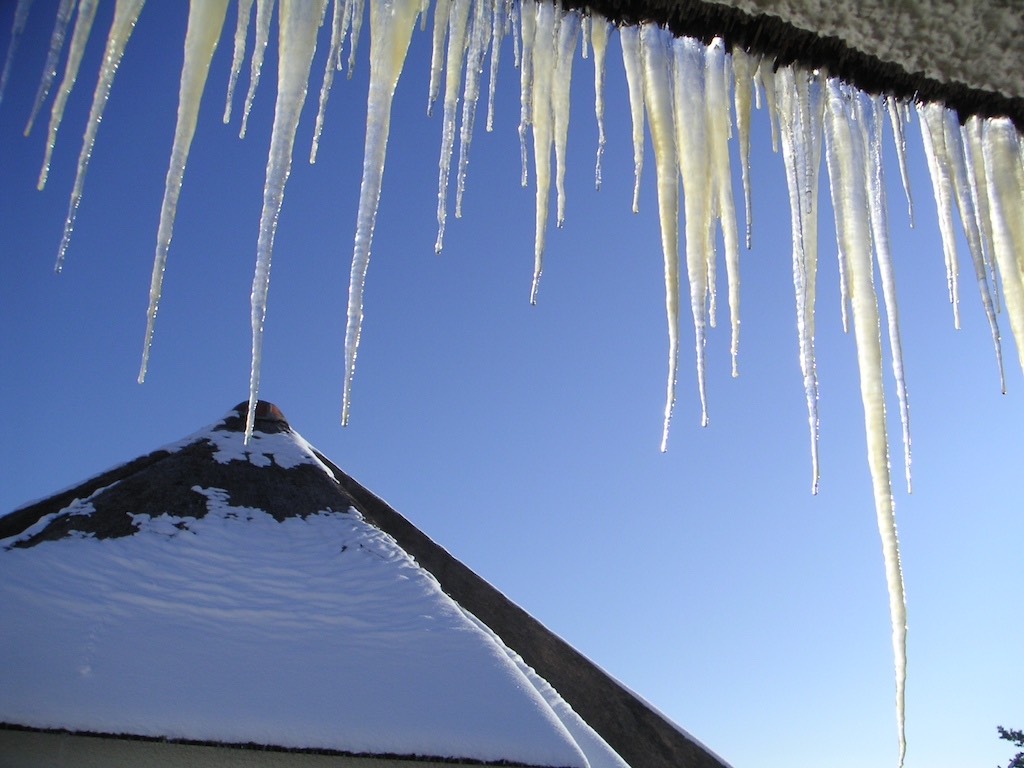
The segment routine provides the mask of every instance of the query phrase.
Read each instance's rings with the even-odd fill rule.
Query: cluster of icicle
[[[911,107],[892,98],[867,96],[827,75],[726,49],[720,39],[707,45],[648,24],[618,29],[632,117],[637,207],[647,123],[653,145],[664,262],[670,356],[661,449],[666,447],[676,387],[683,268],[695,334],[696,369],[704,424],[708,421],[704,374],[706,329],[716,318],[717,227],[721,232],[727,276],[733,375],[737,373],[739,329],[739,241],[728,146],[735,122],[742,168],[746,247],[750,247],[749,127],[752,103],[768,108],[774,148],[781,144],[792,211],[792,259],[799,351],[810,433],[813,491],[818,485],[818,391],[814,348],[819,172],[825,154],[837,230],[844,329],[852,313],[876,510],[884,551],[895,655],[900,764],[904,757],[905,605],[892,497],[884,399],[881,322],[874,279],[876,265],[881,280],[888,340],[903,427],[904,464],[910,484],[910,436],[881,158],[882,121],[887,116],[895,139],[911,218],[913,211],[906,175],[904,131]],[[436,250],[441,251],[447,218],[449,181],[458,127],[455,215],[459,217],[483,73],[489,56],[486,129],[493,129],[495,87],[503,38],[510,37],[521,86],[519,132],[523,185],[528,183],[528,147],[532,136],[537,220],[531,302],[536,302],[548,225],[552,148],[558,225],[565,216],[565,151],[568,134],[571,75],[577,49],[593,60],[599,137],[595,181],[601,186],[605,61],[612,25],[604,18],[533,0],[434,0],[428,112],[443,98]],[[1024,159],[1020,137],[1007,119],[970,119],[961,125],[953,113],[936,104],[916,105],[940,219],[950,299],[959,324],[954,211],[959,214],[1003,378],[997,312],[1005,307],[1019,350],[1024,340]],[[342,422],[347,422],[362,319],[363,293],[386,154],[392,100],[417,20],[426,26],[430,0],[369,0],[371,46],[365,153],[349,292]],[[253,337],[249,425],[258,395],[261,346],[274,237],[320,29],[328,20],[328,0],[280,0],[277,91],[252,294]],[[191,0],[176,127],[159,223],[140,382],[145,376],[179,193],[212,56],[221,37],[230,0]],[[64,72],[53,104],[39,188],[43,187],[65,104],[75,81],[99,0],[61,0],[43,76],[26,130],[27,135],[52,85],[72,16],[74,21]],[[117,0],[86,129],[57,263],[59,271],[68,247],[92,149],[114,77],[145,0]],[[351,73],[365,13],[364,0],[332,0],[329,48],[309,162],[314,162],[335,70],[343,70],[343,43],[349,39],[348,69]],[[243,137],[269,36],[275,0],[257,0],[249,85],[240,122]],[[239,0],[224,120],[231,118],[233,94],[245,57],[253,0]],[[31,0],[18,0],[11,44],[0,84],[1,95]],[[684,251],[679,253],[680,183],[683,191]]]

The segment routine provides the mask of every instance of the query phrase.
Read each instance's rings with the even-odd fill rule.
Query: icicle
[[[640,33],[642,73],[645,105],[654,147],[665,280],[665,297],[669,344],[668,369],[661,450],[667,451],[668,436],[675,399],[679,351],[679,317],[680,285],[678,243],[679,197],[678,159],[676,149],[672,88],[668,50],[670,34],[649,22],[642,25]]]
[[[1003,286],[1005,306],[1015,340],[1021,366],[1024,371],[1024,216],[1020,215],[1024,207],[1024,167],[1021,166],[1019,140],[1012,123],[1006,118],[988,119],[983,126],[982,143],[989,209],[992,226],[992,245]]]
[[[606,142],[604,119],[605,105],[604,99],[607,45],[611,24],[601,15],[591,11],[591,36],[593,51],[595,102],[595,113],[598,130],[598,144],[596,156],[595,175],[595,187],[600,190],[602,179],[601,164]]]
[[[959,271],[955,235],[953,226],[952,211],[954,196],[949,165],[949,151],[945,143],[945,132],[943,126],[943,117],[944,107],[937,104],[917,104],[917,110],[937,208],[947,274],[947,283],[949,298],[953,308],[954,324],[956,330],[960,328],[958,275]]]
[[[256,0],[257,11],[256,18],[256,32],[252,58],[250,64],[250,81],[245,101],[239,135],[241,139],[245,137],[249,117],[256,90],[258,86],[267,43],[269,39],[270,26],[275,0]]]
[[[432,34],[432,48],[427,110],[428,116],[432,114],[433,105],[439,94],[440,90],[441,76],[444,65],[445,40],[449,26],[449,19],[452,0],[436,0],[434,8],[434,22]]]
[[[910,416],[904,368],[893,260],[890,250],[884,175],[882,161],[882,109],[880,97],[875,97],[869,101],[872,135],[868,144],[866,120],[859,110],[859,97],[855,103],[858,108],[858,119],[864,143],[869,146],[866,189],[868,193],[871,235],[883,290],[889,345],[892,358],[892,367],[898,398],[903,439],[905,477],[908,493],[912,493]]]
[[[467,33],[471,0],[454,0],[449,20],[442,136],[439,164],[438,199],[437,212],[438,232],[435,244],[435,252],[440,253],[442,249],[447,213],[447,197],[451,160],[455,136],[456,113],[459,97],[463,64],[468,44]]]
[[[520,76],[520,95],[521,111],[518,129],[520,144],[521,168],[521,185],[526,188],[528,180],[527,138],[527,130],[533,119],[532,97],[534,72],[533,59],[533,50],[536,34],[538,5],[534,0],[521,0],[520,9],[522,46]]]
[[[26,137],[30,134],[36,118],[55,78],[59,57],[65,41],[67,27],[74,9],[75,0],[61,0],[52,32],[46,61],[31,112],[24,131]],[[0,101],[2,101],[3,86],[0,86]],[[15,43],[12,39],[11,48],[15,48]]]
[[[557,226],[561,227],[564,223],[566,199],[565,188],[566,154],[570,113],[570,92],[573,62],[576,43],[580,28],[580,14],[575,11],[568,11],[561,19],[558,32],[555,67],[555,74],[552,86],[552,111],[554,123],[554,141],[556,165],[557,215]]]
[[[513,55],[514,67],[518,69],[521,65],[521,40],[520,25],[518,22],[521,17],[521,3],[516,3],[515,0],[506,0],[506,6],[508,10],[508,17],[512,35],[513,43]]]
[[[706,64],[706,100],[713,194],[718,214],[724,243],[729,297],[731,330],[731,356],[732,376],[738,376],[738,352],[740,321],[740,299],[739,250],[736,218],[733,197],[728,141],[730,130],[729,108],[730,104],[725,68],[726,64],[724,43],[719,37],[708,46]],[[709,269],[709,284],[715,274]],[[714,286],[710,285],[711,291],[714,296]]]
[[[7,83],[21,36],[25,28],[33,0],[18,0],[15,11],[10,40],[2,72],[0,76],[0,103],[2,103]]]
[[[906,157],[906,142],[904,128],[904,122],[901,118],[899,104],[894,96],[888,94],[885,98],[890,123],[892,130],[904,192],[907,201],[910,226],[914,227],[914,220],[913,203]]]
[[[364,0],[350,0],[351,6],[350,44],[347,76],[349,80],[353,76],[356,60],[356,56],[364,18],[365,14],[364,4]]]
[[[226,15],[229,0],[191,0],[190,5],[179,91],[179,100],[175,132],[161,209],[147,315],[147,325],[138,382],[143,383],[145,379],[162,288],[163,277],[184,173],[212,58],[218,43]]]
[[[116,0],[114,17],[108,37],[103,61],[94,95],[86,130],[78,160],[75,180],[69,203],[69,207],[55,268],[57,272],[61,271],[74,226],[79,205],[83,194],[85,178],[102,115],[108,101],[110,91],[126,45],[134,29],[134,26],[145,0]]]
[[[591,32],[591,18],[590,14],[583,14],[580,19],[581,45],[581,55],[584,60],[588,59],[589,55]]]
[[[643,166],[644,140],[644,111],[640,45],[638,26],[621,26],[619,30],[632,119],[632,128],[635,180],[632,208],[634,213],[639,212],[639,203],[640,183]]]
[[[336,63],[340,57],[345,30],[343,22],[347,3],[343,3],[342,0],[333,0],[332,29],[329,53],[325,63],[323,79],[319,95],[318,108],[309,159],[310,164],[315,164],[318,152],[319,142],[324,124],[326,107],[333,82],[336,69]]]
[[[719,219],[719,202],[717,192],[718,179],[715,154],[716,128],[711,121],[712,113],[711,102],[717,97],[710,91],[715,90],[712,81],[716,80],[712,70],[721,68],[722,57],[718,55],[722,49],[713,50],[710,44],[705,49],[704,69],[705,85],[705,112],[704,119],[706,124],[709,156],[710,204],[710,218],[707,224],[709,231],[708,247],[705,254],[707,264],[708,310],[708,324],[710,328],[717,328],[717,277],[718,245],[714,226]]]
[[[490,0],[476,0],[469,50],[466,61],[465,87],[463,97],[463,108],[461,117],[459,161],[456,188],[456,201],[455,214],[457,218],[461,218],[462,206],[472,135],[475,123],[476,109],[480,94],[480,83],[486,51],[491,39],[492,25],[491,13],[492,9]]]
[[[770,130],[773,152],[778,152],[779,144],[779,121],[777,111],[777,87],[775,81],[775,73],[772,62],[763,57],[758,63],[755,73],[755,79],[761,82],[764,91],[770,126]]]
[[[988,277],[991,282],[991,299],[996,313],[1001,312],[999,282],[993,252],[993,237],[987,190],[987,180],[984,165],[982,142],[983,123],[981,118],[972,117],[963,125],[962,132],[969,183],[979,227]]]
[[[499,66],[501,45],[505,34],[507,18],[507,14],[505,10],[505,0],[493,0],[492,15],[492,23],[490,49],[490,63],[488,87],[488,99],[486,123],[486,130],[490,133],[493,129],[494,105]]]
[[[529,303],[535,304],[542,272],[550,194],[550,171],[551,149],[554,138],[552,107],[552,91],[556,56],[557,32],[555,7],[552,3],[540,2],[537,6],[537,24],[532,59],[533,78],[531,95],[534,160],[536,180],[535,231],[535,253],[534,270]]]
[[[840,288],[842,325],[844,333],[849,333],[849,317],[850,297],[849,280],[847,272],[848,266],[848,260],[843,250],[844,242],[838,235],[838,222],[837,225],[837,249],[839,280]],[[836,189],[834,179],[838,177],[839,173],[838,169],[833,168],[831,164],[837,161],[837,155],[831,153],[826,156],[830,181],[830,194],[834,200],[842,191]],[[833,201],[834,215],[836,203]]]
[[[732,51],[734,82],[734,103],[738,136],[744,199],[745,221],[745,245],[748,251],[752,246],[752,206],[750,176],[750,136],[751,102],[753,87],[753,67],[752,58],[739,47],[734,47]]]
[[[943,120],[944,142],[947,149],[953,187],[962,225],[968,244],[977,283],[993,340],[998,369],[1001,392],[1006,392],[999,331],[986,272],[986,261],[982,230],[975,202],[977,195],[976,176],[968,171],[969,166],[966,148],[964,147],[960,127],[954,113],[947,111]]]
[[[708,283],[706,255],[710,248],[711,222],[711,186],[706,118],[705,81],[705,45],[691,38],[676,38],[673,42],[673,83],[675,127],[678,158],[684,193],[685,248],[691,312],[694,322],[697,382],[701,406],[701,425],[708,425],[708,412],[705,381],[705,348],[707,317],[706,302]]]
[[[232,62],[227,89],[224,112],[222,120],[225,125],[230,122],[233,98],[241,68],[244,61],[249,23],[250,22],[253,0],[239,0],[238,4],[236,26],[234,34]]]
[[[828,81],[826,149],[832,160],[829,165],[838,233],[848,265],[855,334],[870,467],[879,532],[881,536],[889,596],[896,683],[896,709],[899,745],[899,766],[903,765],[906,748],[904,720],[907,621],[904,591],[891,485],[886,430],[879,315],[874,287],[870,248],[870,229],[864,185],[865,152],[860,136],[845,112],[844,99],[837,81]]]
[[[311,66],[316,47],[317,35],[326,0],[281,0],[279,23],[277,95],[267,166],[251,301],[253,342],[248,414],[245,441],[251,436],[259,390],[262,343],[274,239],[285,188],[290,173],[296,128],[306,98]]]
[[[363,317],[363,296],[383,175],[391,117],[391,106],[397,82],[402,70],[419,10],[419,0],[375,0],[370,5],[371,36],[370,74],[364,159],[349,289],[345,343],[345,376],[343,388],[342,424],[348,424],[351,401],[351,393]]]
[[[58,131],[62,120],[67,100],[75,84],[86,44],[90,34],[96,11],[98,0],[80,0],[75,24],[62,80],[52,106],[43,163],[36,187],[41,190],[45,187]]]
[[[344,68],[343,49],[343,40],[348,35],[351,25],[353,10],[354,0],[344,0],[341,25],[342,29],[341,33],[342,43],[337,52],[334,61],[335,72],[341,72]],[[422,17],[422,23],[426,24],[426,18]]]
[[[817,259],[817,210],[822,124],[822,103],[817,91],[812,95],[805,72],[789,66],[780,69],[772,84],[777,88],[779,124],[791,211],[793,278],[795,291],[799,355],[809,424],[812,470],[812,493],[817,493],[820,475],[818,445],[819,441],[818,390],[814,342]],[[843,304],[845,309],[845,290]]]

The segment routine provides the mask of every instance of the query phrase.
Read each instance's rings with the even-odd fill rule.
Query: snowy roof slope
[[[229,489],[191,485],[203,510],[197,515],[128,513],[134,533],[108,536],[72,530],[54,541],[39,535],[58,518],[97,518],[102,490],[8,540],[0,558],[0,721],[33,727],[378,754],[401,754],[555,766],[586,766],[588,762],[548,702],[517,667],[500,641],[480,629],[396,543],[353,510],[331,509],[277,519],[261,508],[233,504]],[[305,465],[325,473],[304,442],[290,431],[261,435],[247,456],[239,432],[213,429],[186,442],[210,441],[216,463],[289,468]],[[601,741],[588,743],[592,764],[616,765],[614,754]]]
[[[245,403],[207,429],[0,519],[0,724],[207,742],[578,768],[626,768],[655,768],[725,764],[557,638],[309,446],[270,404],[260,403],[251,444],[243,445]]]

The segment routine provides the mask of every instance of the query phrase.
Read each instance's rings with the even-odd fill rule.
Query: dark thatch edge
[[[962,122],[971,116],[990,117],[1004,116],[1012,120],[1018,131],[1024,132],[1024,97],[979,89],[957,82],[942,82],[918,73],[908,72],[903,66],[857,50],[838,37],[821,35],[801,29],[776,17],[764,14],[752,15],[736,8],[700,0],[554,0],[565,9],[594,10],[619,25],[633,25],[648,21],[669,28],[675,36],[692,36],[708,44],[714,37],[721,37],[729,48],[738,47],[752,54],[761,54],[773,60],[776,68],[795,62],[811,69],[822,69],[870,94],[890,94],[902,99],[942,103],[956,111]]]
[[[355,500],[355,507],[368,521],[388,534],[425,569],[435,577],[448,595],[488,626],[535,671],[550,683],[568,704],[633,768],[729,768],[725,763],[666,719],[437,544],[382,500],[350,477],[326,457],[314,450],[315,455],[330,469],[346,494]]]
[[[165,450],[159,450],[135,459],[92,478],[81,484],[50,497],[29,504],[0,517],[0,541],[20,534],[46,515],[64,509],[77,500],[84,500],[100,489],[111,486],[127,478],[134,476],[172,454]]]
[[[139,530],[133,516],[146,514],[153,519],[165,514],[180,518],[203,518],[208,512],[208,498],[192,489],[200,477],[205,488],[223,490],[233,507],[262,509],[280,523],[290,517],[306,517],[331,509],[342,513],[352,504],[348,497],[330,498],[336,490],[324,476],[321,469],[309,463],[285,469],[273,462],[261,467],[248,462],[219,463],[214,457],[215,445],[199,434],[190,442],[183,441],[171,451],[162,449],[97,476],[76,487],[0,517],[0,541],[22,534],[42,519],[53,516],[41,529],[10,543],[7,547],[26,548],[76,535],[105,539],[129,536]],[[259,435],[290,431],[289,425],[275,408],[275,414],[257,415],[252,451],[260,453]],[[229,415],[212,427],[212,431],[243,432],[246,403],[242,403]],[[93,509],[87,511],[73,508],[74,501],[87,501]],[[175,525],[180,531],[188,532],[188,523],[183,521]]]
[[[265,745],[252,742],[242,743],[146,736],[130,734],[29,727],[16,724],[0,722],[0,730],[45,734],[112,739],[150,743],[235,749],[249,751],[358,758],[465,765],[507,766],[511,768],[555,768],[501,760],[497,761],[469,761],[464,758],[458,758],[412,754],[354,752],[324,748],[299,748]]]

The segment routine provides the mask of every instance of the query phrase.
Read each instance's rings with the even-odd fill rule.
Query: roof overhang
[[[717,36],[752,53],[768,56],[779,66],[796,61],[810,68],[822,68],[870,93],[890,93],[898,97],[943,103],[959,112],[962,119],[972,115],[1010,117],[1021,131],[1024,127],[1024,15],[1016,4],[989,0],[967,3],[941,3],[934,0],[904,0],[898,3],[866,0],[851,4],[814,0],[728,0],[722,3],[699,0],[559,0],[564,7],[591,9],[622,25],[650,21],[669,27],[678,36],[686,35],[708,41]]]

